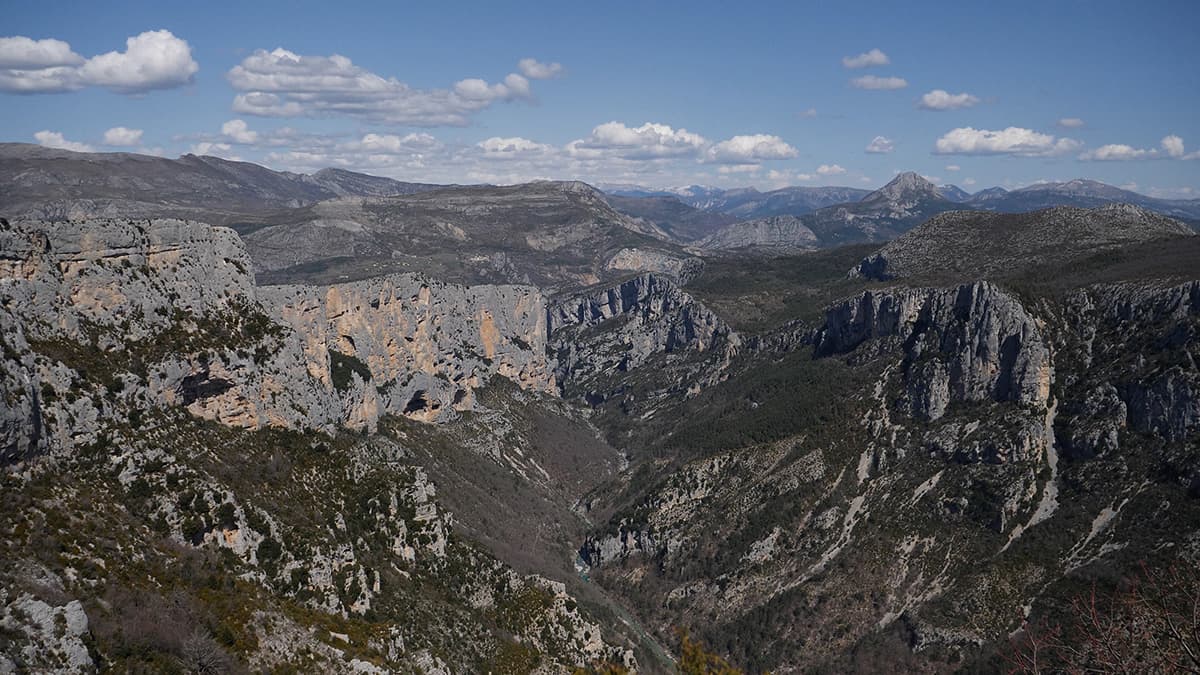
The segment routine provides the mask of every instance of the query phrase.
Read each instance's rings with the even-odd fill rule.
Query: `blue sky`
[[[609,3],[585,8],[577,3],[336,3],[322,2],[190,3],[8,3],[0,29],[0,139],[98,150],[178,154],[200,151],[302,172],[335,165],[419,182],[511,182],[536,178],[577,178],[598,183],[756,185],[880,185],[904,169],[969,189],[1086,177],[1160,196],[1200,198],[1200,64],[1195,45],[1200,2],[1079,2],[770,3]]]

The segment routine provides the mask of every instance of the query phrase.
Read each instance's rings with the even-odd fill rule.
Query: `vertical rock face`
[[[91,220],[61,223],[20,222],[0,227],[0,323],[5,357],[0,373],[5,395],[0,406],[0,452],[7,462],[54,448],[67,448],[94,441],[115,397],[142,409],[181,405],[195,415],[231,426],[253,429],[264,427],[373,429],[380,416],[391,412],[430,422],[474,404],[473,390],[497,374],[529,390],[554,391],[554,371],[546,356],[547,330],[546,300],[536,288],[512,286],[462,287],[404,274],[327,287],[255,287],[247,254],[234,231],[185,221]],[[98,395],[86,395],[86,387],[100,387]]]
[[[818,354],[848,352],[869,339],[890,337],[903,344],[904,355],[904,388],[913,414],[932,421],[942,417],[950,401],[1009,401],[1043,406],[1048,402],[1053,370],[1041,322],[1028,313],[1019,301],[989,282],[981,282],[952,289],[903,289],[878,292],[868,291],[829,309],[825,327],[818,338]]]
[[[338,382],[336,362],[339,355],[363,363],[369,372],[372,387],[359,387],[360,395],[342,396],[349,406],[346,416],[354,426],[372,426],[381,413],[398,413],[432,422],[447,411],[469,409],[474,402],[474,390],[496,374],[509,378],[526,390],[554,391],[553,371],[546,357],[546,302],[540,291],[531,287],[509,286],[464,287],[432,281],[416,275],[393,275],[327,287],[284,286],[260,288],[261,299],[268,311],[301,336],[308,374],[328,386],[353,391],[349,383]],[[347,375],[353,383],[362,380],[361,372]]]
[[[1118,429],[1126,426],[1139,432],[1161,436],[1171,441],[1183,440],[1200,429],[1200,370],[1197,365],[1200,336],[1200,281],[1165,287],[1137,284],[1100,287],[1078,292],[1067,299],[1067,332],[1080,360],[1094,375],[1071,382],[1074,388],[1089,393],[1077,395],[1081,412],[1094,420],[1082,438],[1081,450],[1087,455],[1116,444],[1091,442],[1094,437],[1114,437]],[[1128,345],[1134,355],[1115,360],[1101,348],[1106,342]]]
[[[630,370],[645,364],[654,354],[722,350],[727,357],[735,354],[741,338],[718,316],[670,281],[660,276],[646,273],[612,287],[585,292],[560,299],[549,306],[547,324],[552,337],[552,348],[556,353],[556,378],[560,386],[576,383],[585,383],[607,373]],[[605,330],[593,330],[605,323]]]

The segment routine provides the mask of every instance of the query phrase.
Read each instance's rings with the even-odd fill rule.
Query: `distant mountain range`
[[[955,185],[936,186],[914,174],[903,174],[876,193],[850,187],[790,187],[763,193],[754,188],[723,189],[696,185],[658,191],[634,186],[615,186],[608,189],[615,209],[636,217],[643,215],[650,199],[656,203],[656,225],[683,238],[698,242],[717,233],[720,221],[705,219],[702,214],[721,214],[743,222],[784,215],[806,218],[805,225],[817,234],[822,246],[859,240],[872,241],[900,234],[914,224],[940,212],[962,209],[1020,213],[1058,206],[1091,208],[1113,203],[1127,203],[1182,220],[1195,227],[1200,226],[1200,200],[1162,200],[1090,180],[1079,179],[1066,182],[1038,184],[1010,191],[1000,187],[986,188],[972,194]],[[720,236],[718,241],[746,241],[743,236]]]
[[[1194,253],[1197,235],[1178,220],[1129,204],[1108,204],[1094,209],[1061,206],[1024,213],[957,211],[937,215],[890,242],[855,266],[854,275],[880,280],[903,279],[924,284],[946,284],[981,278],[996,280],[1030,277],[1040,280],[1059,275],[1058,271],[1082,265],[1081,261],[1106,251],[1114,255],[1098,260],[1098,267],[1105,270],[1121,260],[1112,252],[1122,251],[1128,253],[1149,242],[1173,239],[1173,247],[1188,246]],[[1048,271],[1043,275],[1034,274],[1039,270]]]
[[[189,154],[173,159],[130,153],[80,153],[21,143],[0,143],[0,183],[6,187],[0,194],[0,213],[52,220],[88,217],[174,217],[198,219],[225,226],[271,210],[306,206],[327,199],[348,196],[378,197],[411,194],[441,187],[429,184],[409,183],[329,167],[311,175],[275,171],[255,164]]]
[[[1128,203],[1200,226],[1200,200],[1161,200],[1089,180],[1041,184],[1011,191],[996,187],[969,194],[954,185],[936,186],[916,173],[902,173],[885,186],[872,192],[850,187],[791,187],[765,192],[752,188],[724,189],[696,185],[660,190],[614,185],[596,201],[598,223],[622,220],[619,228],[673,246],[692,244],[713,251],[749,249],[762,252],[891,240],[938,213],[960,209],[1018,213],[1058,206],[1095,207],[1117,202]],[[26,144],[0,144],[0,215],[55,220],[95,217],[155,218],[180,217],[235,227],[245,235],[265,227],[304,220],[312,215],[300,212],[324,201],[340,198],[384,199],[438,190],[443,202],[465,187],[399,181],[330,167],[310,174],[276,171],[251,163],[190,154],[174,159],[127,153],[80,153]],[[541,195],[543,188],[513,188],[534,195]],[[799,220],[769,220],[782,215]],[[736,223],[752,222],[730,230]]]

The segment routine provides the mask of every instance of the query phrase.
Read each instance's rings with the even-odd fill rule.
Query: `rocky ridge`
[[[804,224],[802,219],[792,216],[774,216],[753,220],[743,221],[726,226],[696,243],[699,248],[711,250],[746,249],[765,249],[778,253],[816,248],[818,244],[817,236]]]
[[[545,301],[537,289],[507,286],[467,288],[404,275],[328,287],[255,287],[247,254],[234,232],[182,220],[13,223],[3,229],[3,320],[6,350],[4,381],[9,402],[4,411],[4,455],[10,459],[92,440],[99,421],[109,414],[105,396],[65,399],[67,392],[82,386],[80,371],[102,372],[123,400],[148,408],[181,405],[200,417],[243,428],[373,429],[382,414],[404,414],[432,421],[472,407],[472,391],[494,375],[512,378],[521,387],[544,391],[554,389],[552,369],[546,358]],[[53,437],[51,428],[74,437]],[[51,418],[71,424],[47,424]]]
[[[1010,276],[1041,267],[1065,266],[1093,255],[1155,240],[1190,236],[1194,234],[1185,224],[1129,204],[1111,204],[1093,209],[1058,207],[1024,214],[1001,214],[973,211],[957,211],[938,215],[889,243],[860,263],[850,274],[878,280],[920,277],[995,278],[1001,275]]]

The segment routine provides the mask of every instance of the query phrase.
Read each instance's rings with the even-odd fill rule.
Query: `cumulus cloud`
[[[34,40],[21,36],[0,38],[0,91],[28,94],[69,92],[92,86],[103,87],[122,94],[138,94],[158,89],[174,88],[190,83],[199,67],[192,57],[190,45],[167,30],[146,31],[127,39],[125,52],[112,51],[86,59],[73,52],[68,43],[56,39]]]
[[[799,113],[799,117],[806,119],[812,119],[818,117],[818,112],[816,108],[811,107]]]
[[[1124,161],[1146,159],[1183,159],[1187,160],[1200,158],[1200,151],[1185,155],[1185,148],[1183,138],[1173,134],[1162,138],[1158,149],[1143,149],[1124,144],[1107,144],[1079,155],[1079,160],[1090,161]]]
[[[521,137],[492,137],[475,144],[483,150],[485,157],[509,159],[527,155],[549,153],[554,151],[554,146],[537,142]]]
[[[78,66],[84,62],[84,58],[72,51],[69,43],[55,39],[35,40],[22,36],[0,37],[0,69],[12,69],[31,70],[67,66]]]
[[[253,144],[258,140],[259,136],[257,132],[249,129],[248,125],[244,120],[238,119],[233,119],[224,123],[221,128],[221,133],[230,139],[234,142],[244,144]]]
[[[138,93],[150,90],[176,87],[189,83],[200,66],[192,59],[190,46],[167,30],[145,32],[126,41],[126,52],[110,52],[91,58],[80,67],[80,75],[86,83],[109,88],[122,93]]]
[[[953,94],[941,89],[935,89],[923,95],[918,104],[920,108],[933,111],[941,111],[958,109],[970,107],[979,103],[980,99],[968,93]]]
[[[118,126],[109,129],[104,133],[103,144],[109,146],[113,146],[126,147],[139,145],[144,131],[140,129],[132,129],[122,126]]]
[[[594,158],[608,155],[631,159],[648,159],[694,155],[709,144],[703,136],[662,124],[648,123],[632,128],[620,122],[613,121],[596,126],[587,138],[577,140],[567,144],[566,149],[569,155],[585,158]]]
[[[865,150],[867,153],[878,154],[882,154],[891,153],[894,149],[894,141],[883,136],[877,136],[866,146]]]
[[[890,65],[890,58],[878,48],[874,48],[869,51],[852,57],[842,57],[842,63],[845,68],[854,69],[864,68],[868,67]]]
[[[203,156],[215,156],[234,161],[239,161],[240,157],[232,153],[232,146],[226,143],[210,142],[205,141],[193,145],[190,150],[191,154]]]
[[[965,127],[951,130],[936,141],[934,154],[991,155],[1007,155],[1031,157],[1050,156],[1071,152],[1079,148],[1079,142],[1068,138],[1061,138],[1027,129],[1012,126],[1002,130],[987,130]]]
[[[500,82],[492,83],[476,78],[463,79],[444,89],[416,89],[391,77],[384,77],[356,65],[347,57],[336,54],[329,56],[306,56],[277,47],[274,51],[257,50],[227,73],[228,80],[237,92],[232,108],[237,113],[269,117],[352,117],[385,124],[423,126],[466,126],[472,115],[496,103],[532,98],[530,83],[526,75],[511,72]],[[557,64],[537,64],[537,74],[547,74]]]
[[[1089,161],[1123,161],[1148,158],[1155,156],[1156,151],[1136,148],[1123,144],[1108,144],[1081,154],[1078,159]]]
[[[363,136],[361,140],[356,143],[350,143],[345,149],[378,153],[407,154],[426,152],[438,149],[441,145],[440,141],[428,133],[412,133],[402,136],[391,134],[368,133]]]
[[[827,176],[844,174],[846,173],[846,169],[837,164],[829,165],[822,164],[817,169],[817,173],[822,176]]]
[[[561,64],[556,62],[548,63],[543,63],[531,58],[523,58],[518,63],[518,69],[523,76],[530,79],[539,80],[549,79],[559,77],[563,75],[565,71]]]
[[[35,132],[34,138],[39,144],[45,147],[72,151],[77,152],[92,152],[93,148],[88,144],[67,140],[61,132],[57,132],[46,130]]]
[[[799,155],[798,150],[777,136],[762,134],[739,135],[715,144],[707,150],[705,157],[708,162],[731,164],[747,164],[765,160],[774,160],[794,158]]]
[[[759,171],[762,167],[758,164],[736,164],[732,165],[723,165],[718,168],[718,173],[723,175],[744,174],[753,174]]]
[[[852,79],[851,84],[854,88],[869,90],[895,90],[904,88],[908,86],[907,81],[900,77],[881,77],[872,75],[868,75]]]
[[[1180,158],[1184,156],[1184,144],[1182,138],[1176,135],[1168,135],[1161,140],[1161,146],[1168,156],[1174,158]]]
[[[1073,117],[1068,117],[1066,118],[1062,118],[1057,121],[1057,125],[1060,127],[1070,129],[1082,128],[1086,124],[1081,118]]]
[[[945,166],[945,170],[949,172],[957,172],[961,170],[961,168],[959,165],[951,164]]]
[[[969,177],[962,181],[963,185],[970,187],[970,186],[974,186],[977,182],[974,178]]]

